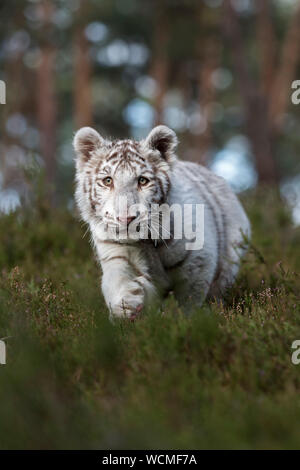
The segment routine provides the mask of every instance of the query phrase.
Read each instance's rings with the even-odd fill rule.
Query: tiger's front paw
[[[113,319],[115,317],[122,318],[128,318],[133,319],[137,317],[141,312],[143,308],[145,299],[144,291],[143,287],[134,281],[132,281],[124,288],[119,292],[114,300],[109,304],[110,310],[110,315]]]

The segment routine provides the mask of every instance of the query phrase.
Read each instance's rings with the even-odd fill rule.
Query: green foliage
[[[300,367],[291,364],[291,343],[300,337],[299,277],[295,272],[300,263],[300,232],[291,225],[289,215],[273,193],[247,195],[245,202],[253,224],[253,240],[236,284],[227,295],[226,303],[220,305],[214,302],[205,305],[190,316],[185,316],[171,295],[161,308],[148,313],[133,323],[125,321],[110,323],[99,287],[99,270],[95,263],[85,230],[70,212],[51,210],[41,203],[33,210],[0,218],[0,337],[7,337],[7,364],[0,367],[0,448],[248,448],[299,448],[300,394]]]

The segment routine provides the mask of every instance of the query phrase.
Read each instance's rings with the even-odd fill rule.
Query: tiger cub
[[[234,281],[238,272],[240,259],[245,250],[244,237],[250,237],[250,223],[238,199],[224,180],[199,164],[179,160],[174,153],[177,143],[176,133],[163,125],[154,128],[143,141],[121,140],[111,141],[102,137],[96,130],[85,126],[75,134],[74,145],[76,156],[76,201],[83,220],[89,224],[92,239],[102,270],[102,291],[111,317],[122,317],[135,318],[148,304],[172,291],[182,306],[189,310],[192,305],[200,306],[207,296],[220,298],[224,292]],[[162,206],[165,210],[162,216]],[[184,225],[189,225],[188,231]]]

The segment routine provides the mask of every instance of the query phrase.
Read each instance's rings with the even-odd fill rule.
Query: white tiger
[[[232,284],[238,272],[240,259],[244,251],[242,244],[245,236],[250,238],[250,223],[240,203],[225,181],[207,169],[195,163],[178,160],[174,153],[177,142],[176,134],[166,126],[158,126],[153,129],[144,141],[125,140],[109,141],[100,136],[98,132],[88,127],[80,129],[75,135],[74,146],[76,153],[76,200],[83,220],[89,224],[94,246],[102,268],[102,291],[111,316],[124,317],[135,317],[146,306],[156,298],[160,299],[172,290],[181,305],[190,310],[191,305],[200,306],[207,296],[220,298],[226,288]],[[137,228],[150,216],[137,210],[138,204],[150,209],[152,203],[178,204],[182,207],[186,204],[204,204],[204,246],[199,250],[186,250],[186,238],[174,239],[174,220],[167,237],[157,240],[146,240],[131,236],[129,228],[134,224]],[[120,198],[126,198],[126,206],[121,208]],[[156,226],[154,233],[160,229]]]

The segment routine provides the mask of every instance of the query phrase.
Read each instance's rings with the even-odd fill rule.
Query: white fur
[[[243,237],[250,237],[250,227],[248,219],[237,198],[224,180],[198,164],[178,160],[174,154],[177,138],[173,131],[164,126],[157,126],[142,142],[124,141],[111,142],[102,138],[96,131],[90,128],[83,128],[75,135],[74,144],[77,155],[76,168],[76,199],[83,219],[89,224],[93,241],[103,273],[102,280],[102,291],[111,315],[117,317],[134,315],[157,297],[160,298],[172,289],[180,303],[188,309],[193,305],[201,305],[207,295],[220,298],[226,289],[233,283],[238,272],[240,258],[244,252]],[[154,202],[173,204],[204,204],[204,245],[202,250],[186,251],[186,239],[161,241],[156,245],[150,241],[134,240],[129,237],[120,241],[116,238],[114,229],[117,225],[121,231],[126,229],[117,219],[120,215],[117,202],[121,196],[126,196],[128,201],[127,215],[137,215],[130,212],[132,204],[141,203],[148,207]],[[139,186],[138,177],[146,175],[150,182],[144,187]],[[113,186],[106,187],[103,180],[107,175],[113,179]]]

